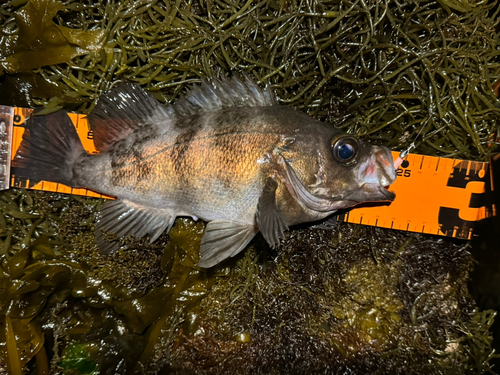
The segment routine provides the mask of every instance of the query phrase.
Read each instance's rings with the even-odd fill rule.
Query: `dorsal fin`
[[[245,79],[241,80],[235,76],[230,79],[226,77],[203,80],[200,86],[196,85],[187,91],[186,95],[180,98],[172,105],[163,107],[154,97],[147,93],[138,85],[131,83],[121,83],[100,98],[95,108],[87,117],[94,134],[94,143],[97,150],[104,151],[113,143],[130,135],[136,127],[147,125],[157,126],[160,132],[168,131],[175,123],[176,118],[180,118],[218,110],[231,107],[268,106],[277,105],[276,96],[268,86],[263,89],[256,85],[246,74]]]
[[[230,79],[224,76],[220,78],[213,78],[210,80],[202,80],[201,85],[196,85],[187,91],[186,95],[180,98],[172,107],[177,116],[182,117],[197,114],[201,112],[209,112],[231,107],[270,106],[278,104],[276,97],[268,85],[262,89],[250,78],[246,74],[243,82],[236,75]]]
[[[119,140],[127,137],[138,126],[164,121],[170,118],[168,109],[164,107],[153,97],[145,92],[139,85],[131,83],[121,83],[101,97],[93,111],[87,116],[93,133],[95,148],[100,151],[104,151],[109,146]]]

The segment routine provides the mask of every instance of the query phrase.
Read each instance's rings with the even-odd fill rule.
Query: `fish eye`
[[[336,160],[341,163],[345,165],[350,165],[355,163],[359,147],[359,144],[356,138],[348,136],[337,140],[333,144],[333,155]]]

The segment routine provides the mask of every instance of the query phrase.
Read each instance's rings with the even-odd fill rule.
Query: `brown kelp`
[[[162,236],[154,245],[124,237],[121,251],[112,256],[102,256],[96,248],[93,229],[100,200],[19,190],[0,192],[0,372],[85,374],[110,373],[234,373],[323,373],[328,372],[385,373],[491,373],[492,339],[489,331],[495,312],[477,310],[466,286],[473,260],[464,245],[425,236],[344,224],[331,228],[301,228],[290,232],[281,247],[272,252],[258,236],[240,257],[205,273],[196,268],[198,243],[205,227],[188,219],[178,220],[171,234]],[[243,71],[277,91],[280,101],[374,142],[401,150],[417,138],[417,152],[483,160],[492,150],[491,136],[497,135],[499,105],[491,86],[500,78],[496,3],[447,0],[437,1],[253,1],[243,0],[193,1],[11,0],[0,4],[0,104],[36,106],[45,113],[62,108],[88,113],[101,93],[123,80],[139,83],[163,102],[175,100],[187,85],[214,74]],[[46,16],[37,20],[48,32],[39,36],[28,21],[42,8]]]
[[[39,372],[48,369],[47,352],[52,360],[50,370],[80,368],[82,362],[93,370],[115,368],[122,355],[129,354],[126,365],[130,370],[140,358],[147,364],[151,359],[148,353],[154,348],[147,345],[148,336],[160,340],[167,340],[166,333],[162,331],[162,339],[158,338],[153,328],[164,324],[173,336],[185,308],[197,302],[210,288],[209,279],[193,266],[197,262],[199,241],[204,229],[203,224],[179,220],[170,237],[166,235],[155,245],[125,239],[123,254],[104,258],[97,249],[93,233],[95,208],[101,201],[61,195],[11,190],[2,193],[0,200],[2,211],[2,274],[0,280],[0,301],[2,329],[0,333],[0,365],[14,374],[20,374],[30,361]]]

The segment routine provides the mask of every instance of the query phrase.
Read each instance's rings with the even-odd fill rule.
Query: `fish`
[[[27,127],[13,163],[16,175],[34,181],[46,180],[61,183],[71,187],[83,187],[118,198],[104,203],[96,221],[96,242],[102,253],[108,254],[118,250],[117,241],[106,241],[105,232],[121,237],[131,235],[139,239],[147,235],[152,244],[163,232],[171,229],[177,217],[184,216],[208,222],[200,245],[200,258],[197,264],[200,268],[209,268],[241,252],[259,231],[272,249],[277,247],[291,226],[323,219],[341,209],[345,209],[364,202],[393,201],[396,195],[387,188],[397,179],[392,156],[387,147],[367,144],[360,139],[295,109],[279,104],[276,96],[269,86],[262,88],[247,75],[226,77],[206,79],[191,88],[173,104],[164,106],[138,85],[126,82],[118,84],[99,99],[95,107],[87,117],[98,153],[86,153],[67,112],[61,111],[45,116],[36,116]]]

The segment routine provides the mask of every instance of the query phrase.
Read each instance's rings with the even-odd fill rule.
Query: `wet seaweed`
[[[238,367],[240,373],[258,374],[281,373],[305,374],[324,373],[386,373],[405,374],[438,373],[443,374],[486,372],[491,370],[487,363],[493,354],[488,330],[495,313],[477,311],[473,300],[468,294],[466,285],[473,260],[469,252],[461,245],[425,239],[420,236],[342,224],[332,230],[300,229],[290,233],[273,261],[264,264],[261,253],[250,251],[232,268],[226,278],[217,282],[211,292],[191,314],[189,327],[179,331],[174,350],[176,361],[168,367],[167,373],[225,374]],[[247,266],[261,271],[247,286],[243,296],[232,295],[235,286],[247,279]],[[398,250],[409,238],[414,239],[397,258]],[[479,361],[468,356],[470,352],[481,353]],[[477,333],[478,342],[468,341]],[[416,258],[424,260],[424,265],[415,262]],[[424,290],[428,298],[420,297]],[[357,251],[353,255],[353,242]],[[338,244],[335,238],[343,238]]]
[[[183,306],[190,306],[203,297],[210,288],[209,281],[194,265],[197,261],[199,244],[204,228],[204,224],[179,220],[169,235],[165,234],[153,245],[130,238],[123,241],[121,254],[103,257],[97,248],[93,234],[96,208],[102,200],[26,191],[10,190],[0,194],[4,224],[0,233],[5,251],[2,255],[0,282],[0,330],[0,366],[15,374],[20,374],[31,368],[37,368],[39,373],[49,369],[47,358],[51,358],[50,373],[73,368],[79,355],[90,368],[92,363],[104,373],[110,369],[120,368],[131,372],[140,360],[145,364],[150,363],[150,351],[164,339],[171,344],[164,331],[173,330],[179,324]],[[129,354],[125,363],[120,363],[125,353]],[[39,364],[45,357],[45,365]]]
[[[357,0],[341,1],[191,1],[187,2],[139,1],[102,2],[95,0],[86,2],[72,1],[38,0],[21,6],[24,2],[8,2],[0,7],[2,38],[0,53],[1,72],[8,85],[13,79],[28,92],[34,88],[34,98],[16,98],[21,103],[44,106],[47,113],[63,107],[86,113],[92,109],[98,97],[116,83],[125,80],[141,84],[161,101],[170,102],[192,84],[203,78],[232,71],[249,73],[261,84],[271,84],[281,101],[346,130],[395,149],[403,149],[416,142],[418,152],[470,159],[483,159],[492,152],[491,137],[496,136],[500,109],[492,87],[500,76],[498,41],[498,19],[494,3],[458,1],[366,2]],[[57,52],[62,61],[24,58],[26,53],[36,53],[41,48],[51,57],[56,51],[44,40],[34,46],[32,30],[21,17],[32,17],[32,3],[50,10],[42,21],[59,38],[53,47],[69,49]],[[44,92],[35,83],[40,77],[52,88]]]
[[[0,346],[0,366],[14,374],[27,372],[72,374],[111,373],[232,373],[236,367],[241,373],[323,373],[327,371],[374,373],[389,369],[395,373],[425,373],[488,372],[493,354],[490,329],[495,313],[477,311],[466,284],[474,261],[464,245],[418,235],[341,223],[332,229],[304,228],[290,232],[277,251],[271,251],[258,236],[245,253],[207,272],[196,269],[199,243],[205,224],[180,218],[170,233],[162,236],[155,245],[129,238],[122,240],[122,250],[114,256],[102,256],[97,249],[93,233],[96,208],[102,200],[23,190],[10,190],[0,194],[4,220],[0,236],[9,246],[2,256],[0,284]]]

